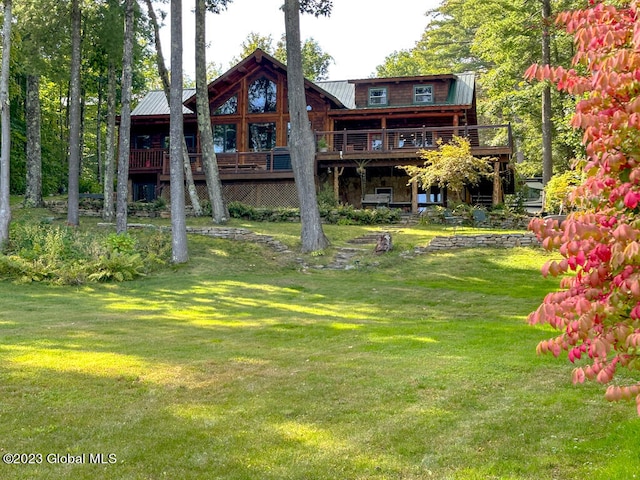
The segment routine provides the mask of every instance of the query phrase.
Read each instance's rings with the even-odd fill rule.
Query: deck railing
[[[316,140],[320,153],[325,153],[323,146],[326,145],[326,152],[340,152],[345,155],[357,152],[365,152],[382,154],[401,151],[437,148],[439,141],[446,142],[451,141],[454,135],[467,138],[473,148],[492,149],[512,147],[512,137],[510,125],[493,125],[491,126],[421,127],[417,128],[387,129],[352,130],[315,132]]]
[[[235,152],[217,153],[216,157],[219,170],[222,173],[255,173],[291,170],[291,164],[288,149],[284,148],[277,148],[271,151],[251,152]],[[189,153],[192,171],[195,174],[204,174],[204,170],[201,153]],[[163,175],[170,175],[170,160],[167,150],[161,150],[162,156],[161,171]]]
[[[322,158],[325,152],[320,143],[326,144],[326,154],[330,156],[338,154],[345,157],[366,153],[370,156],[382,156],[398,153],[414,153],[421,149],[437,148],[439,140],[446,142],[451,140],[454,135],[468,138],[472,148],[490,152],[512,150],[512,136],[510,124],[487,126],[428,127],[393,129],[383,129],[324,131],[315,132],[316,141],[319,147],[318,158]],[[284,171],[291,170],[291,163],[288,148],[277,146],[274,150],[257,152],[233,152],[217,153],[217,160],[220,173],[255,173]],[[139,172],[160,172],[167,176],[170,172],[168,152],[163,149],[145,149],[130,151],[130,171]],[[200,174],[204,172],[200,153],[189,153],[193,174]]]

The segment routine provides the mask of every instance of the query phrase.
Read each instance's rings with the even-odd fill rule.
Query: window
[[[253,123],[249,125],[249,132],[250,136],[249,141],[249,148],[253,151],[265,151],[272,150],[276,144],[276,123]]]
[[[185,135],[185,143],[189,152],[195,152],[196,146],[196,138],[194,134]],[[170,136],[166,135],[168,136],[164,136],[162,144],[162,148],[169,151],[170,145]]]
[[[433,103],[433,85],[422,85],[420,86],[414,86],[414,103],[418,104]]]
[[[151,139],[150,135],[139,135],[137,136],[136,136],[134,141],[135,145],[135,149],[150,149],[151,147]]]
[[[233,114],[237,113],[237,109],[238,101],[237,95],[234,95],[216,109],[214,113],[216,115],[226,115]]]
[[[369,105],[372,106],[387,105],[387,87],[381,88],[369,88]]]
[[[237,148],[236,141],[236,124],[225,124],[223,125],[216,125],[213,127],[214,147],[215,153],[236,152]]]
[[[188,152],[195,152],[196,148],[196,139],[195,135],[191,134],[188,134],[184,136]]]
[[[277,91],[276,84],[267,78],[262,77],[253,82],[248,89],[248,109],[249,113],[259,113],[276,112],[276,103]]]

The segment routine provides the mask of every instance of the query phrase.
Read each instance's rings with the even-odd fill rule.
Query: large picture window
[[[214,141],[214,149],[215,153],[235,152],[237,151],[236,136],[236,124],[225,124],[223,125],[215,125],[213,129]]]
[[[381,88],[369,88],[369,106],[382,106],[387,105],[388,101],[387,100],[387,87]]]
[[[265,151],[272,150],[276,144],[276,123],[253,123],[249,125],[249,132],[250,136],[249,141],[249,146],[252,151]]]
[[[275,83],[264,77],[262,77],[253,82],[248,89],[248,109],[249,113],[260,113],[275,112],[276,110],[277,88]]]
[[[421,85],[419,86],[414,86],[414,103],[418,104],[433,103],[433,85]]]

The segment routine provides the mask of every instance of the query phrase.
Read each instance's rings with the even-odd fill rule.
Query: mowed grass
[[[76,287],[0,284],[0,453],[43,454],[42,464],[0,465],[1,479],[493,479],[593,479],[634,478],[640,467],[640,424],[633,405],[606,403],[603,385],[571,385],[571,363],[534,354],[537,342],[554,334],[548,328],[528,326],[526,316],[558,282],[541,278],[539,268],[546,258],[539,249],[469,250],[405,258],[398,253],[440,232],[410,227],[395,235],[396,251],[363,261],[361,268],[345,271],[304,269],[259,245],[191,236],[189,265],[133,282]],[[46,455],[70,456],[85,454],[85,464],[48,464]],[[115,464],[88,464],[89,454],[115,454]],[[337,239],[347,239],[349,227],[327,229]]]

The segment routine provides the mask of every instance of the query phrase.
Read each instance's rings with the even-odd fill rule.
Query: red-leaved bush
[[[534,219],[529,227],[542,241],[544,249],[559,251],[563,259],[546,262],[542,270],[543,275],[561,276],[560,291],[548,294],[538,309],[529,316],[530,323],[547,323],[562,332],[559,336],[542,342],[536,347],[539,353],[551,352],[556,357],[565,349],[571,362],[586,359],[573,373],[574,384],[593,378],[603,384],[611,382],[618,368],[623,367],[637,373],[640,368],[640,23],[638,3],[634,0],[625,8],[619,9],[599,2],[589,9],[563,13],[557,18],[574,37],[577,52],[571,69],[534,65],[525,72],[526,79],[548,80],[579,99],[571,124],[583,131],[588,161],[585,169],[586,179],[572,194],[571,201],[575,209],[560,226],[557,220]],[[640,383],[625,386],[609,385],[605,397],[610,401],[635,398],[640,416]]]

